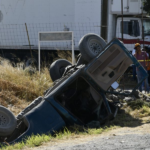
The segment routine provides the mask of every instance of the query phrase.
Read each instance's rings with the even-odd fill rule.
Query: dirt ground
[[[115,129],[99,135],[85,136],[79,136],[75,137],[72,139],[55,141],[48,143],[47,143],[42,146],[35,148],[31,148],[30,150],[75,150],[118,150],[116,149],[121,150],[127,149],[130,150],[150,150],[150,123],[147,123],[133,128],[131,127],[126,127]]]

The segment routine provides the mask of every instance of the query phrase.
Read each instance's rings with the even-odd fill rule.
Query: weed
[[[75,126],[74,131],[72,127],[70,131],[68,128],[64,128],[64,130],[59,132],[55,132],[54,136],[48,135],[32,135],[32,136],[27,138],[26,142],[16,143],[18,144],[2,147],[1,150],[11,150],[15,149],[19,150],[24,148],[35,147],[39,146],[46,142],[53,141],[62,140],[76,137],[77,139],[77,135],[84,136],[90,135],[103,134],[101,133],[106,132],[116,128],[116,126],[110,126],[108,127],[106,126],[102,128],[96,129],[88,129],[88,128],[86,129],[82,127],[79,128],[83,128],[83,132],[77,132],[77,130],[76,126]]]
[[[146,102],[142,100],[138,100],[134,101],[128,102],[128,106],[130,106],[133,110],[142,108],[144,106],[150,107],[150,103]]]
[[[12,67],[7,61],[4,61],[3,65],[0,65],[0,105],[7,107],[11,106],[10,109],[12,111],[16,114],[20,112],[23,109],[31,102],[36,98],[39,96],[43,95],[43,92],[49,88],[52,84],[52,82],[50,78],[48,69],[46,68],[44,68],[40,75],[38,72],[34,72],[36,73],[32,75],[26,73],[23,69],[18,67],[16,68]]]
[[[29,147],[33,147],[42,145],[42,143],[50,141],[51,137],[52,136],[46,135],[35,135],[37,136],[33,135],[30,137],[29,137],[25,143],[25,145]]]

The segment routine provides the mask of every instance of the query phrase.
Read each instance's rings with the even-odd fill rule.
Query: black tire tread
[[[55,61],[51,64],[49,72],[50,72],[50,74],[52,81],[54,81],[61,78],[63,74],[63,73],[60,72],[60,69],[63,68],[65,69],[67,66],[72,65],[68,60],[63,59],[59,59]]]
[[[0,113],[3,114],[3,115],[8,117],[9,119],[9,124],[8,122],[7,126],[1,126],[0,124],[0,136],[7,136],[11,134],[15,129],[17,125],[17,121],[15,117],[11,111],[4,107],[0,105]]]
[[[102,44],[100,45],[104,48],[106,45],[106,44],[105,40],[101,37],[95,34],[94,34],[90,33],[92,34],[87,34],[84,36],[83,36],[79,42],[79,49],[81,53],[84,60],[88,62],[89,62],[94,58],[96,57],[96,53],[95,55],[89,48],[88,45],[88,41],[91,37],[91,39],[96,39],[94,40],[100,41],[98,42]]]

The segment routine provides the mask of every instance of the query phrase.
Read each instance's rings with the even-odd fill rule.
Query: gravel
[[[143,135],[133,134],[127,134],[125,135],[121,135],[109,137],[99,137],[95,138],[92,140],[81,144],[77,144],[71,143],[67,145],[63,146],[64,145],[57,146],[57,145],[50,147],[48,147],[42,150],[126,150],[124,149],[131,150],[150,150],[150,134]]]

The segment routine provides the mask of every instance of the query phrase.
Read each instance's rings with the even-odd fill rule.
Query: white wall
[[[78,48],[78,42],[83,35],[89,33],[96,33],[100,35],[101,15],[101,0],[0,0],[0,10],[3,15],[3,17],[0,22],[0,45],[15,46],[19,45],[20,46],[24,45],[28,45],[27,34],[26,35],[25,23],[27,23],[29,34],[31,44],[36,48],[38,41],[38,31],[64,31],[64,26],[68,27],[70,31],[74,31],[75,37],[75,47]],[[63,44],[57,43],[52,43],[51,47],[60,45],[60,47],[71,47],[70,43]]]
[[[3,14],[3,19],[1,23],[9,23],[13,24],[20,23],[38,23],[63,22],[72,22],[74,19],[74,1],[66,0],[0,0],[0,9]]]
[[[108,25],[107,30],[108,28],[107,33],[107,43],[111,41],[112,39],[116,37],[116,15],[113,15],[111,12],[111,7],[112,3],[110,0],[108,3],[108,14],[107,23],[108,21],[107,27]]]
[[[75,41],[76,45],[78,45],[78,42],[80,38],[84,35],[88,33],[95,33],[99,35],[100,35],[101,25],[101,0],[74,0],[75,4],[75,15],[74,22],[75,26],[74,30],[78,32],[74,33],[78,40]]]
[[[101,0],[74,0],[75,2],[75,21],[76,23],[81,22],[85,23],[94,22],[99,22],[100,24],[101,13],[100,15],[101,9]]]

